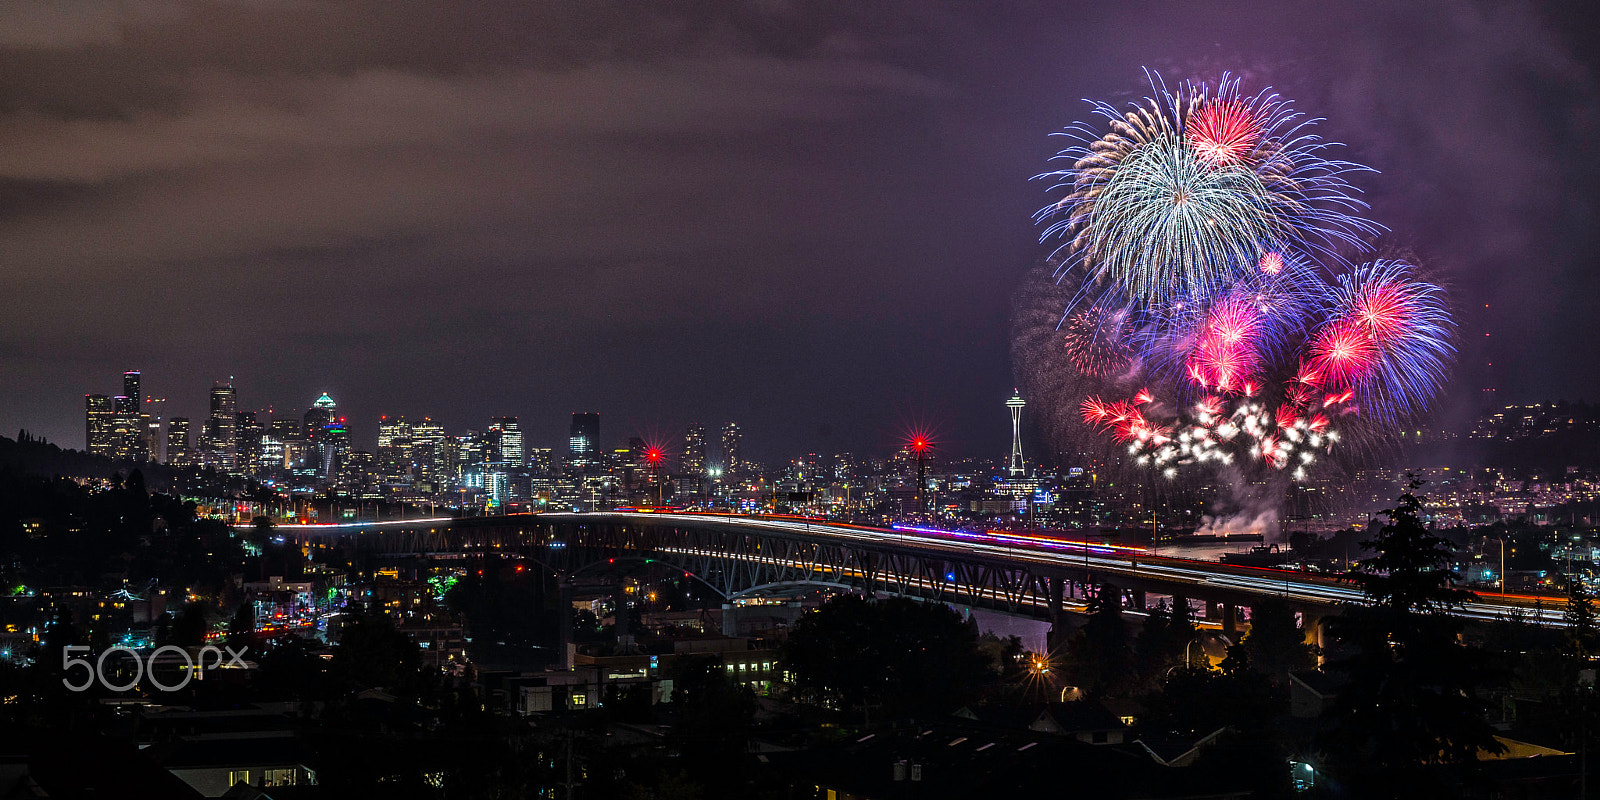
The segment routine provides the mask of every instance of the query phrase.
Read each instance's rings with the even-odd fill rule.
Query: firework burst
[[[1365,209],[1346,177],[1366,167],[1326,158],[1327,144],[1311,132],[1315,124],[1274,93],[1245,96],[1227,75],[1218,84],[1186,83],[1172,91],[1151,75],[1152,96],[1124,113],[1095,103],[1108,129],[1079,124],[1066,130],[1078,142],[1056,156],[1068,166],[1045,175],[1066,195],[1037,214],[1047,238],[1062,240],[1049,262],[1058,281],[1051,297],[1067,297],[1067,314],[1057,317],[1056,357],[1028,359],[1038,390],[1059,391],[1076,424],[1120,450],[1130,463],[1171,476],[1190,464],[1235,468],[1246,481],[1277,474],[1302,479],[1345,441],[1371,441],[1423,412],[1441,389],[1452,356],[1453,325],[1441,288],[1417,279],[1412,265],[1384,259],[1353,267],[1342,252],[1369,249],[1366,239],[1384,229],[1357,216]]]
[[[1226,76],[1215,86],[1188,82],[1171,91],[1152,73],[1152,96],[1124,113],[1104,103],[1094,103],[1094,112],[1109,122],[1105,131],[1080,122],[1061,133],[1077,142],[1054,157],[1069,166],[1037,176],[1066,194],[1034,215],[1045,226],[1042,240],[1061,239],[1057,254],[1068,269],[1079,268],[1137,302],[1159,304],[1180,296],[1209,295],[1231,282],[1245,265],[1254,268],[1266,253],[1298,248],[1334,257],[1340,247],[1364,247],[1364,238],[1382,229],[1357,215],[1366,208],[1344,176],[1368,168],[1324,157],[1332,145],[1310,132],[1318,120],[1307,119],[1277,94],[1242,95],[1238,80]]]

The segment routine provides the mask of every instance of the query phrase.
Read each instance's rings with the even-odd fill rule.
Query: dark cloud
[[[1233,70],[1294,97],[1378,174],[1366,181],[1376,217],[1456,290],[1465,341],[1453,408],[1470,408],[1487,382],[1507,396],[1596,396],[1597,338],[1586,323],[1593,284],[1596,93],[1592,50],[1560,8],[1510,3],[1347,4],[1325,12],[1294,4],[980,4],[246,1],[186,2],[13,2],[0,20],[0,247],[0,427],[27,427],[81,445],[80,395],[114,389],[119,370],[138,365],[177,413],[199,413],[210,380],[235,375],[245,406],[300,406],[328,388],[368,432],[378,413],[434,413],[454,429],[483,424],[490,414],[520,413],[541,442],[559,442],[566,411],[600,409],[610,435],[739,417],[756,453],[776,458],[803,448],[871,449],[907,416],[930,410],[956,449],[1004,455],[1010,377],[1005,341],[1007,299],[1039,251],[1028,216],[1044,197],[1030,177],[1053,149],[1045,134],[1086,113],[1079,97],[1137,97],[1145,64],[1179,78]]]

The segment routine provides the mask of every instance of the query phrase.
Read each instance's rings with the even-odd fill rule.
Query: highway
[[[1210,587],[1313,604],[1334,605],[1363,599],[1359,588],[1335,578],[1290,570],[1244,566],[1152,555],[1146,549],[1098,543],[1043,539],[1002,531],[972,532],[906,526],[884,529],[792,517],[720,515],[698,513],[590,512],[569,514],[547,513],[539,517],[575,522],[602,517],[643,524],[684,524],[731,525],[784,533],[805,538],[828,538],[858,541],[882,547],[958,557],[975,554],[1010,561],[1080,570],[1086,568],[1107,579],[1122,575],[1191,589],[1190,597],[1203,598]],[[1478,601],[1466,604],[1458,613],[1468,619],[1493,621],[1518,612],[1549,626],[1563,624],[1562,598],[1480,593]]]

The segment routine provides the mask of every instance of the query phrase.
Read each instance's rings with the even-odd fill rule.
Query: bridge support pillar
[[[722,613],[721,617],[722,633],[725,636],[737,636],[737,619],[734,605],[730,603],[724,603],[722,606]]]
[[[1184,618],[1192,621],[1193,617],[1192,608],[1188,597],[1181,595],[1173,595],[1171,598],[1171,610],[1176,616],[1181,613]]]
[[[1230,642],[1238,643],[1238,607],[1232,603],[1223,603],[1222,624],[1223,632]]]
[[[1216,621],[1221,619],[1223,615],[1223,604],[1216,601],[1206,600],[1206,617],[1208,621]]]
[[[1147,610],[1147,593],[1143,590],[1132,590],[1130,593],[1134,609],[1142,612]]]
[[[1051,626],[1046,636],[1046,646],[1049,653],[1062,651],[1071,634],[1067,616],[1064,611],[1064,596],[1070,592],[1070,581],[1065,578],[1046,578],[1048,590],[1048,611]]]

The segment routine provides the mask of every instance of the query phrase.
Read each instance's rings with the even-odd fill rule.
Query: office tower
[[[140,444],[144,452],[144,458],[153,463],[163,463],[160,450],[162,441],[161,421],[160,417],[142,413],[140,420],[142,430]]]
[[[704,426],[699,424],[692,424],[687,427],[685,438],[685,446],[682,464],[683,473],[690,476],[698,477],[706,474],[707,454],[706,431]]]
[[[476,432],[469,432],[464,435],[443,437],[440,447],[439,467],[442,478],[459,481],[464,479],[466,474],[475,470],[480,470],[483,459],[481,445]]]
[[[233,471],[235,467],[237,422],[236,417],[236,391],[229,383],[210,389],[210,410],[202,437],[202,448],[206,462],[226,471]]]
[[[411,425],[412,446],[411,451],[411,461],[419,470],[424,480],[435,481],[441,477],[441,461],[445,436],[443,426],[426,417],[420,422]]]
[[[413,430],[411,424],[406,421],[404,417],[390,418],[385,416],[380,418],[378,430],[378,447],[375,457],[377,474],[384,482],[409,482],[412,464]]]
[[[267,431],[263,439],[263,465],[273,469],[293,470],[304,466],[310,446],[306,440],[303,422],[294,416],[274,416],[267,426]],[[270,455],[265,452],[269,447],[275,451],[277,455]]]
[[[111,419],[111,440],[112,457],[122,460],[140,461],[142,455],[141,439],[143,432],[139,418],[138,409],[133,399],[124,395],[119,395],[113,398],[113,413]]]
[[[244,411],[235,413],[234,449],[235,453],[235,470],[240,474],[248,476],[256,476],[262,471],[264,464],[262,456],[262,443],[264,432],[254,411]]]
[[[327,472],[331,454],[325,442],[328,429],[336,423],[337,405],[325,391],[308,409],[304,416],[304,438],[308,443],[306,459],[307,466],[313,471],[315,477],[325,482],[335,479],[338,475]]]
[[[723,469],[726,476],[737,476],[741,470],[740,458],[741,432],[739,427],[735,422],[730,422],[723,428],[722,437]]]
[[[485,457],[486,461],[513,468],[521,468],[523,464],[523,442],[517,416],[506,416],[493,418],[487,432],[488,451]]]
[[[597,467],[600,454],[599,445],[599,414],[591,412],[579,412],[572,415],[569,446],[569,464],[582,468]]]
[[[630,437],[628,441],[628,465],[636,469],[647,469],[650,465],[647,458],[648,445],[642,437]]]
[[[131,404],[136,413],[141,407],[142,402],[141,381],[141,373],[137,370],[131,370],[124,373],[124,390],[123,394],[131,400]]]
[[[321,437],[324,430],[335,421],[337,414],[336,404],[326,392],[313,403],[304,416],[305,438],[309,441],[318,441]]]
[[[269,424],[268,431],[273,437],[283,442],[300,441],[304,440],[304,427],[301,421],[291,417],[274,417]]]
[[[115,457],[112,433],[115,406],[111,397],[99,394],[85,395],[86,423],[86,449],[89,454],[111,458]]]
[[[349,467],[352,452],[351,435],[342,418],[332,422],[322,429],[315,453],[320,458],[318,475],[326,482],[351,485],[351,474],[361,478],[357,483],[362,483],[372,470],[372,455],[364,452],[361,462]]]
[[[149,461],[153,463],[164,463],[161,453],[163,440],[161,428],[166,399],[144,396],[142,400],[136,400],[139,410],[141,433],[140,445]],[[128,383],[125,375],[125,390]]]
[[[548,476],[554,474],[554,461],[552,448],[526,448],[529,469],[532,474],[543,476]]]
[[[167,463],[172,466],[183,467],[193,466],[190,450],[190,420],[185,417],[173,417],[167,426],[166,445],[166,451]]]
[[[1008,467],[1009,475],[1014,478],[1019,478],[1025,476],[1025,467],[1022,454],[1020,435],[1020,415],[1026,404],[1014,388],[1013,396],[1005,403],[1010,412],[1013,425],[1013,437],[1012,450],[1009,460]]]
[[[348,431],[337,423],[326,429],[332,468],[329,481],[353,494],[359,494],[371,488],[374,476],[374,457],[372,453],[364,451],[354,451],[348,447]]]

